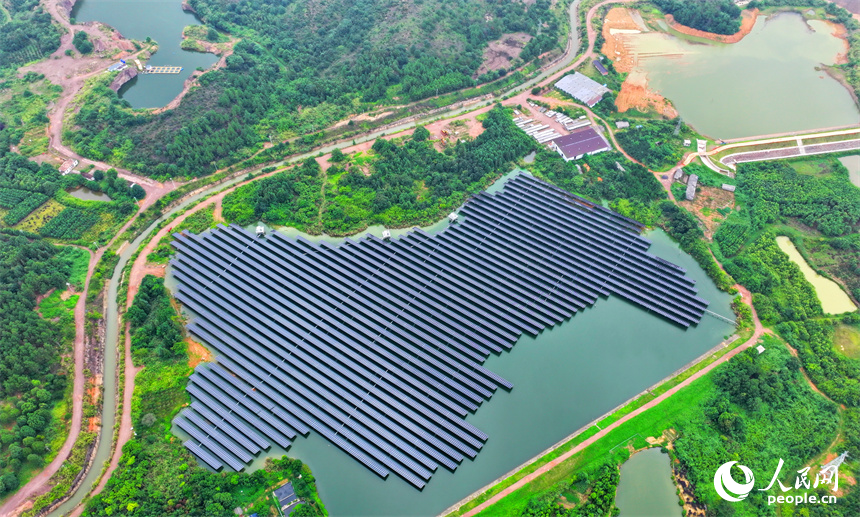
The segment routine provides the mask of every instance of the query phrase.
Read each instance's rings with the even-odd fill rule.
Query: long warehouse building
[[[490,354],[509,350],[523,333],[534,335],[569,318],[601,297],[617,295],[684,328],[699,322],[707,306],[682,268],[648,253],[650,242],[640,236],[643,225],[522,173],[508,182],[500,193],[475,195],[461,210],[461,221],[432,236],[418,229],[386,241],[371,235],[335,245],[277,234],[258,236],[235,225],[199,235],[178,234],[174,244],[178,252],[172,263],[179,284],[176,297],[195,316],[188,330],[218,352],[217,360],[198,367],[186,387],[195,402],[174,420],[191,437],[184,445],[212,468],[242,469],[256,455],[275,444],[287,448],[297,435],[316,432],[382,477],[394,473],[420,490],[440,465],[452,471],[466,458],[474,459],[489,437],[464,419],[499,388],[512,389],[511,383],[481,366]]]

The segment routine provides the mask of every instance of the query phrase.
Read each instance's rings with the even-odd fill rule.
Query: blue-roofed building
[[[289,509],[300,502],[291,483],[289,482],[274,491],[274,494],[278,501],[279,508],[285,515],[289,515]]]
[[[593,66],[604,76],[608,75],[608,71],[605,67],[600,61],[601,60],[593,60]]]

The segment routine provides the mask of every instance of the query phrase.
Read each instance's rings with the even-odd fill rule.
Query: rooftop
[[[601,100],[602,96],[611,90],[579,72],[564,77],[555,84],[556,88],[568,94],[591,107]]]
[[[279,505],[282,509],[291,505],[295,503],[298,499],[295,493],[295,491],[290,481],[274,491],[274,496],[278,499]]]
[[[698,178],[698,175],[690,175],[688,180],[687,185],[685,196],[688,201],[692,201],[695,197]]]
[[[568,135],[562,136],[553,140],[555,144],[568,159],[574,158],[588,154],[609,149],[609,145],[602,135],[601,135],[591,126],[576,129]]]

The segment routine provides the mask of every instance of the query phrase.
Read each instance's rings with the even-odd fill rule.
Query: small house
[[[693,174],[694,175],[690,175],[687,183],[686,196],[686,200],[693,201],[695,197],[698,178],[698,176]]]

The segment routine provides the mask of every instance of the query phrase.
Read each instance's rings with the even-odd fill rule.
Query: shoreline
[[[714,42],[730,44],[739,42],[747,35],[751,32],[758,18],[759,13],[759,9],[743,10],[741,20],[741,27],[737,33],[730,35],[724,35],[703,31],[685,26],[677,22],[671,14],[665,14],[665,21],[670,28],[682,34],[706,39]]]

